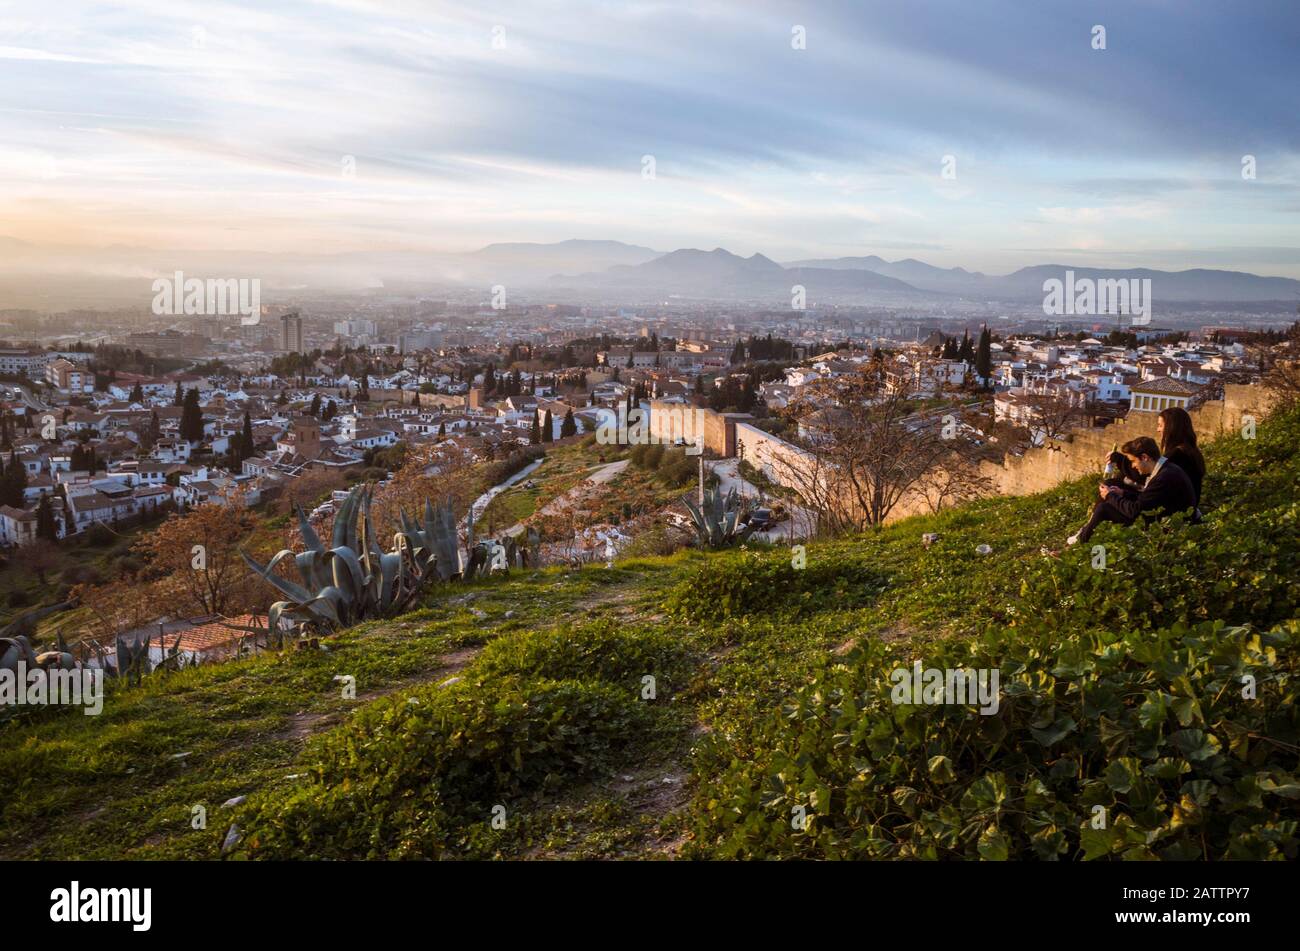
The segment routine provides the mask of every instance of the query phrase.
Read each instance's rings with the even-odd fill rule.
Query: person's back
[[[1202,485],[1205,472],[1203,459],[1198,454],[1194,455],[1182,445],[1171,450],[1167,457],[1169,463],[1174,464],[1186,474],[1193,488],[1194,494],[1194,505],[1199,507],[1202,494]]]

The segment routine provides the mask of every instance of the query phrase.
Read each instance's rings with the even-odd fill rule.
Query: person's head
[[[1181,446],[1193,450],[1197,445],[1196,436],[1190,415],[1182,407],[1169,407],[1160,412],[1157,425],[1157,437],[1162,451],[1167,455],[1174,449]]]
[[[1141,436],[1124,443],[1119,450],[1129,459],[1137,470],[1144,475],[1149,475],[1154,469],[1162,454],[1159,446],[1154,439],[1148,436]]]

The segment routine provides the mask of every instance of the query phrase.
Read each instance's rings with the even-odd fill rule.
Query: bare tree
[[[1248,351],[1263,371],[1262,383],[1281,406],[1288,407],[1300,403],[1300,321],[1296,321],[1288,328],[1282,341],[1266,347],[1252,347]]]
[[[792,484],[809,507],[817,510],[831,532],[853,531],[882,525],[895,508],[909,493],[922,492],[922,484],[938,466],[964,452],[962,437],[955,432],[960,411],[956,407],[920,414],[913,412],[919,381],[927,379],[925,366],[911,372],[889,374],[886,365],[872,361],[860,373],[821,381],[796,403],[795,415],[802,419],[815,418],[815,430],[807,427],[799,445],[779,459],[764,461],[781,471],[787,484]],[[968,471],[954,465],[959,474],[949,487],[930,487],[944,498],[972,481]]]
[[[1087,402],[1080,394],[1064,386],[1056,387],[1041,386],[1039,391],[1027,390],[1024,398],[1032,414],[1028,427],[1035,444],[1062,440],[1068,433],[1084,424],[1088,417],[1089,409]]]

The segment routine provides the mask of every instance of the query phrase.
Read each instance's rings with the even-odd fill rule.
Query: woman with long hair
[[[1185,471],[1192,483],[1198,509],[1200,504],[1203,478],[1206,470],[1204,459],[1197,445],[1197,440],[1192,421],[1187,411],[1180,407],[1169,407],[1160,412],[1157,424],[1157,439],[1162,455]]]
[[[1114,451],[1107,457],[1106,478],[1100,487],[1103,501],[1093,507],[1093,515],[1086,526],[1067,540],[1070,545],[1087,540],[1100,521],[1119,521],[1126,524],[1120,510],[1126,502],[1141,498],[1149,483],[1149,477],[1162,458],[1184,472],[1194,495],[1193,520],[1199,522],[1202,484],[1205,472],[1205,462],[1197,444],[1196,436],[1190,415],[1183,408],[1171,407],[1160,412],[1157,422],[1157,438],[1142,437],[1125,444],[1122,450]],[[1149,445],[1142,455],[1150,457],[1154,451],[1160,458],[1148,458],[1150,469],[1139,470],[1134,463],[1135,453],[1130,452],[1141,440],[1146,440]],[[1112,509],[1107,501],[1112,498],[1121,500],[1121,504]]]

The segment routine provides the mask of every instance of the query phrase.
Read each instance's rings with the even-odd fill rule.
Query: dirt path
[[[593,487],[608,483],[625,470],[630,460],[624,459],[597,468],[576,485],[547,502],[536,511],[533,517],[557,514],[567,504],[576,500]],[[517,522],[504,533],[511,536],[517,536],[525,531],[524,522]]]

